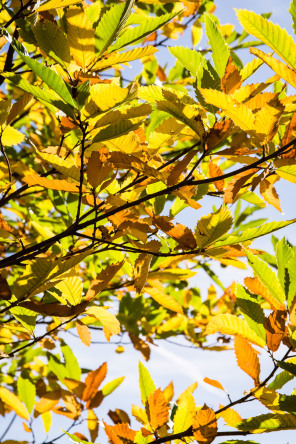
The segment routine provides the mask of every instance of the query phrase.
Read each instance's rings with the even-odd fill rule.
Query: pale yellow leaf
[[[96,318],[102,323],[103,327],[103,331],[108,342],[113,334],[119,334],[120,332],[120,324],[116,317],[102,307],[89,307],[86,312],[87,314],[95,317]]]
[[[11,146],[16,145],[24,141],[25,137],[26,136],[12,126],[6,126],[4,130],[2,131],[1,138],[2,144],[5,146]]]
[[[24,404],[22,404],[18,397],[13,393],[6,388],[4,387],[0,387],[0,399],[6,404],[19,416],[24,419],[28,420],[29,418],[29,413],[27,409]]]
[[[182,306],[177,302],[178,301],[168,294],[165,293],[164,289],[163,289],[159,287],[146,287],[145,290],[154,300],[164,307],[175,312],[182,313],[183,313],[183,311]]]
[[[80,0],[51,0],[47,2],[44,2],[37,8],[35,12],[39,12],[46,11],[52,9],[62,8],[79,3],[82,1]]]

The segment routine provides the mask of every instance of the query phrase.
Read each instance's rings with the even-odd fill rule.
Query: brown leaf
[[[30,301],[26,301],[18,304],[19,306],[36,312],[45,315],[51,316],[66,317],[70,317],[83,312],[87,306],[87,302],[83,302],[75,306],[67,306],[56,303],[42,303]]]
[[[265,201],[276,208],[278,211],[282,212],[279,197],[273,185],[266,179],[265,179],[261,181],[260,186],[260,192]]]
[[[60,129],[63,135],[71,131],[75,128],[77,127],[77,126],[74,121],[65,116],[64,115],[61,119],[61,125]]]
[[[98,419],[94,411],[90,409],[88,412],[87,423],[90,434],[91,440],[93,442],[95,441],[98,435],[99,425]]]
[[[138,257],[135,262],[134,271],[134,285],[137,293],[141,293],[142,290],[146,282],[152,257],[152,255],[145,253],[141,253]]]
[[[289,123],[286,127],[285,133],[283,138],[282,141],[282,146],[284,146],[293,140],[296,136],[296,113],[294,113]],[[290,149],[287,153],[282,154],[283,159],[284,158],[296,158],[296,148],[291,147],[291,151]]]
[[[68,388],[68,390],[75,394],[79,399],[82,399],[82,397],[85,387],[85,383],[76,380],[71,378],[65,378],[63,381],[64,385]]]
[[[224,76],[221,80],[221,88],[224,93],[232,95],[231,94],[242,85],[243,81],[242,81],[239,69],[236,67],[232,61],[231,57],[229,57]]]
[[[227,185],[224,196],[224,203],[228,203],[231,204],[235,202],[235,198],[238,193],[242,187],[258,170],[257,168],[253,168],[253,169],[248,170],[234,176],[233,178]]]
[[[93,188],[96,188],[102,183],[106,180],[113,171],[113,168],[111,163],[107,161],[104,162],[103,159],[104,154],[102,154],[98,151],[93,151],[88,162],[86,171],[87,175],[87,179]]]
[[[238,336],[235,336],[234,341],[235,352],[238,365],[241,369],[251,377],[254,381],[256,387],[259,383],[260,369],[260,365],[257,353],[253,348],[248,341]]]
[[[172,193],[177,196],[184,201],[193,208],[196,209],[198,209],[202,206],[195,200],[191,197],[197,194],[197,187],[195,186],[186,186],[181,189],[182,190],[177,190]]]
[[[210,177],[217,177],[223,175],[223,172],[220,167],[216,164],[212,162],[209,162],[209,173]],[[218,191],[223,191],[225,183],[226,182],[222,179],[223,180],[218,180],[213,183]]]
[[[213,149],[218,145],[224,140],[231,135],[235,126],[232,121],[233,120],[228,119],[224,119],[215,123],[214,125],[209,131],[206,137],[206,142],[207,150],[209,151]]]
[[[267,345],[270,350],[274,352],[277,351],[283,338],[285,334],[285,325],[287,316],[287,312],[282,310],[274,310],[264,322],[264,326],[266,331]]]
[[[124,411],[120,409],[116,409],[115,411],[111,411],[111,410],[108,411],[108,415],[112,420],[115,424],[119,424],[119,423],[123,424],[124,423],[130,424],[130,419],[127,413]]]
[[[153,218],[153,224],[159,228],[168,235],[175,240],[176,240],[182,249],[187,250],[195,249],[197,245],[195,237],[190,229],[181,224],[177,224],[175,225],[168,220],[170,219],[164,216],[160,216],[154,215]]]
[[[167,179],[167,185],[169,186],[174,185],[177,183],[180,176],[185,170],[187,166],[195,155],[196,155],[197,151],[198,150],[193,150],[186,154],[186,155],[182,160],[175,164],[171,170]]]
[[[79,320],[76,321],[76,326],[77,332],[81,341],[87,346],[89,347],[91,343],[91,333],[87,325],[86,325],[82,322]]]
[[[135,349],[141,352],[141,353],[146,361],[148,361],[150,357],[150,353],[151,351],[149,346],[147,343],[137,336],[136,336],[130,332],[129,331],[129,336],[132,342]]]
[[[196,417],[194,422],[192,426],[193,430],[194,437],[198,442],[200,444],[210,444],[214,440],[217,435],[217,422],[215,412],[211,409],[204,405],[202,409],[197,411]]]
[[[87,401],[89,402],[94,396],[96,394],[99,387],[102,382],[105,378],[107,373],[107,364],[105,361],[99,368],[95,370],[90,372],[87,376],[85,380],[85,388],[83,392],[82,399],[83,401]]]
[[[3,300],[8,300],[10,299],[12,295],[11,290],[6,279],[0,275],[0,298]]]
[[[100,272],[95,280],[92,281],[89,288],[85,298],[85,301],[89,302],[90,301],[94,299],[102,290],[106,289],[107,284],[110,282],[120,269],[122,266],[124,262],[123,261],[115,264],[108,265],[105,269]]]
[[[151,428],[155,431],[161,427],[166,424],[169,418],[169,408],[167,400],[162,392],[160,388],[150,394],[147,400],[145,408],[149,421]]]

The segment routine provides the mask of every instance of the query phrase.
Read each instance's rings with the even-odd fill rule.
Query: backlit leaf
[[[156,388],[152,379],[148,371],[144,365],[139,361],[139,387],[140,385],[141,398],[144,406],[146,405],[146,401],[147,401],[150,395],[156,391]]]
[[[147,414],[151,428],[154,430],[156,430],[163,426],[168,421],[169,417],[169,407],[166,399],[160,389],[158,389],[149,395],[147,400],[146,407]]]
[[[87,314],[93,316],[99,320],[103,326],[103,332],[108,342],[113,334],[119,334],[120,332],[120,324],[116,317],[113,315],[108,311],[101,307],[93,307],[95,306],[88,308],[86,312]]]
[[[203,216],[198,222],[195,231],[197,245],[201,248],[212,244],[219,239],[223,235],[228,232],[232,225],[232,216],[229,210],[225,207],[221,207],[219,210],[214,213],[207,216]]]
[[[217,422],[215,412],[211,409],[204,405],[202,409],[197,411],[194,423],[192,425],[194,437],[198,442],[198,443],[209,444],[214,440],[217,435],[217,427],[218,429]]]
[[[205,14],[205,26],[206,32],[212,51],[212,56],[215,68],[221,78],[223,77],[230,54],[230,52],[221,32],[212,18],[210,14]]]
[[[237,362],[239,367],[251,377],[254,381],[255,386],[259,385],[260,369],[260,365],[257,353],[256,352],[249,343],[248,341],[240,337],[236,336],[234,340],[235,351]]]

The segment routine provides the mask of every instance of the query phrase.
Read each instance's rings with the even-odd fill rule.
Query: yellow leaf
[[[1,138],[2,144],[5,146],[11,146],[16,145],[24,141],[25,137],[25,135],[20,132],[13,127],[9,126],[5,126],[7,127],[2,131]]]
[[[250,342],[263,348],[264,348],[265,344],[263,340],[257,336],[257,335],[248,325],[246,321],[234,315],[226,313],[228,314],[221,314],[213,317],[208,324],[206,328],[205,335],[215,334],[219,331],[220,333],[228,335],[236,335],[248,340]]]
[[[164,307],[175,312],[182,313],[183,315],[183,310],[180,304],[173,297],[168,294],[166,294],[163,288],[157,287],[146,287],[145,290],[154,300]]]
[[[113,334],[119,334],[120,332],[120,324],[116,317],[102,307],[91,307],[85,312],[89,315],[93,316],[99,320],[102,323],[103,327],[103,331],[108,342],[110,338]]]
[[[295,183],[296,183],[296,165],[289,165],[287,166],[283,166],[279,168],[276,169],[276,171],[277,175],[290,182]]]
[[[98,435],[99,424],[98,419],[95,413],[92,409],[89,409],[88,412],[87,423],[90,434],[91,440],[93,442],[95,441]]]
[[[129,132],[131,133],[118,137],[114,138],[110,140],[104,142],[108,149],[112,151],[118,151],[118,150],[124,153],[129,154],[137,153],[142,150],[141,144],[140,144],[138,136],[133,132]]]
[[[76,326],[77,332],[81,341],[87,346],[89,347],[91,343],[91,333],[87,325],[86,325],[82,322],[79,320],[76,321]]]
[[[199,44],[199,43],[201,40],[203,35],[203,31],[201,23],[198,18],[193,24],[191,29],[192,35],[192,43],[193,47],[194,47]]]
[[[155,47],[151,46],[147,46],[143,47],[139,47],[122,53],[112,53],[104,57],[98,61],[92,66],[91,71],[100,71],[108,68],[114,65],[124,63],[144,57],[149,56],[153,54],[158,51]]]
[[[270,142],[276,134],[277,132],[280,121],[280,117],[283,115],[284,107],[278,100],[274,100],[274,101],[267,104],[256,113],[256,117],[255,126],[256,137],[262,144],[266,144]]]
[[[62,281],[55,285],[55,289],[56,288],[62,292],[62,296],[69,304],[73,306],[78,305],[81,301],[82,296],[83,284],[81,280],[76,276],[71,276],[73,277],[64,278]]]
[[[227,409],[220,413],[219,414],[224,420],[226,424],[227,425],[231,427],[236,427],[236,425],[240,423],[242,419],[240,415],[233,409],[231,408],[227,408]],[[219,409],[223,408],[225,406],[219,405]]]
[[[114,83],[110,84],[99,83],[91,86],[90,91],[90,96],[87,101],[85,105],[85,113],[86,117],[92,116],[98,113],[101,113],[113,108],[118,104],[124,102],[128,98],[129,94],[129,89],[120,87]]]
[[[6,388],[4,387],[0,387],[0,399],[12,409],[19,416],[24,419],[28,420],[30,415],[26,407],[21,402],[17,396]]]
[[[59,401],[61,397],[61,391],[62,390],[59,389],[48,392],[46,392],[35,405],[34,413],[34,417],[38,417],[39,415],[49,411],[53,409]]]
[[[79,3],[80,3],[80,0],[50,0],[50,1],[42,3],[42,5],[37,8],[35,12],[39,12],[46,11],[52,9],[64,8],[65,7]]]
[[[84,10],[78,7],[72,7],[67,10],[66,14],[67,24],[67,33],[68,41],[70,45],[71,52],[76,63],[84,70],[88,67],[93,60],[95,55],[95,44],[94,35],[95,33],[91,23],[87,15]]]
[[[273,411],[277,411],[280,410],[280,394],[274,390],[270,388],[266,387],[262,387],[254,393],[255,396],[264,406]]]
[[[207,103],[215,106],[223,110],[226,115],[238,126],[244,131],[248,132],[249,134],[253,134],[254,130],[255,118],[251,110],[245,105],[239,102],[232,97],[222,92],[216,90],[210,89],[205,89],[199,88],[200,91]]]
[[[191,393],[187,393],[178,404],[178,408],[175,414],[174,419],[174,433],[179,433],[184,431],[188,429],[193,424],[195,417],[196,411],[196,407],[194,399]]]
[[[253,294],[262,296],[270,305],[271,309],[285,310],[285,305],[281,303],[272,296],[267,289],[261,282],[258,277],[248,277],[244,279],[244,283],[245,285]]]
[[[212,244],[222,236],[228,232],[232,225],[232,216],[229,210],[225,207],[221,207],[219,210],[212,214],[207,215],[202,217],[198,222],[195,230],[197,245],[201,248]]]
[[[257,353],[256,352],[249,343],[248,341],[240,337],[236,336],[234,340],[236,358],[239,367],[253,379],[256,387],[259,383],[260,369],[260,365]]]
[[[48,433],[51,427],[52,421],[51,411],[47,411],[43,413],[42,412],[41,416],[44,426],[45,432]]]

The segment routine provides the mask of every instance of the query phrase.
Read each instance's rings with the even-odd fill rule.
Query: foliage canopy
[[[35,420],[41,416],[47,433],[54,415],[64,415],[67,430],[87,419],[89,437],[66,432],[75,442],[96,441],[100,422],[111,444],[156,444],[196,440],[200,444],[209,444],[222,437],[233,437],[230,443],[241,443],[240,436],[296,428],[295,392],[284,393],[280,390],[296,376],[296,249],[287,240],[274,238],[274,255],[251,247],[252,241],[294,223],[296,219],[278,222],[248,217],[269,204],[281,212],[281,203],[274,184],[279,181],[296,182],[296,95],[289,94],[296,85],[296,45],[291,35],[270,20],[270,16],[246,10],[236,10],[243,32],[238,32],[232,24],[220,25],[213,0],[174,1],[166,0],[128,1],[13,0],[1,4],[0,109],[0,206],[1,267],[0,282],[0,414],[13,419],[0,438],[3,442],[15,416],[22,418],[27,440],[9,442],[39,442],[34,433]],[[115,408],[106,419],[100,416],[99,405],[124,381],[124,376],[103,384],[107,374],[107,362],[92,370],[80,367],[67,334],[77,334],[84,345],[90,347],[93,331],[100,331],[108,342],[113,335],[128,335],[135,349],[148,361],[151,343],[179,335],[196,347],[222,353],[234,347],[238,367],[253,379],[253,389],[223,406],[197,406],[193,394],[197,385],[192,385],[174,401],[173,383],[162,390],[156,386],[144,364],[139,363],[139,385],[143,407],[132,406],[133,423],[125,411]],[[254,275],[246,278],[243,286],[235,282],[226,289],[212,267],[216,261],[223,267],[246,268],[247,261]],[[244,419],[234,408],[252,399],[269,410]],[[205,271],[213,281],[205,298],[192,279],[199,268]],[[251,77],[264,64],[273,70],[272,77],[253,84]],[[170,44],[188,30],[192,31],[192,49]],[[136,60],[141,71],[131,80],[126,79],[125,66]],[[157,51],[171,55],[176,60],[171,70],[159,62]],[[202,212],[204,203],[214,195],[221,203],[208,214]],[[270,369],[261,373],[259,353],[270,354]],[[253,58],[244,66],[239,57],[240,49],[249,47]],[[194,228],[181,217],[185,208],[196,220]],[[205,377],[205,382],[225,392],[221,382]],[[290,13],[296,30],[296,0],[291,1]],[[204,49],[197,48],[205,31],[208,42]]]

